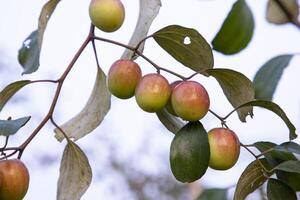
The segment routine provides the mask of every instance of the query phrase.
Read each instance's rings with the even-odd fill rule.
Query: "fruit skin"
[[[221,170],[226,170],[234,166],[237,161],[239,157],[240,151],[240,144],[239,140],[237,136],[232,130],[225,128],[214,128],[208,132],[208,137],[210,148],[210,157],[209,166],[214,169]]]
[[[170,97],[166,105],[166,108],[169,113],[175,116],[177,116],[177,115],[174,110],[171,102],[171,98]],[[183,81],[175,81],[170,84],[171,94],[172,96],[173,91],[176,86],[182,82]]]
[[[152,73],[144,76],[143,76],[138,85],[136,89],[135,94],[136,101],[140,108],[147,112],[156,112],[162,109],[167,103],[170,96],[171,92],[170,86],[166,78],[159,74],[153,73]]]
[[[29,185],[29,173],[26,167],[23,163],[23,162],[17,159],[14,159],[10,160],[4,160],[0,161],[0,199],[3,200],[22,200],[25,195],[26,195]]]
[[[123,5],[121,1],[119,0],[91,0],[91,2],[89,8],[89,12],[90,18],[93,24],[98,28],[103,31],[108,32],[113,32],[119,29],[123,23],[124,22],[125,14],[125,10]]]
[[[183,81],[183,82],[177,85],[174,89],[172,93],[171,98],[172,106],[176,114],[184,120],[191,121],[197,121],[204,117],[207,113],[210,105],[210,102],[208,94],[206,90],[200,83],[193,81]]]
[[[142,73],[140,68],[138,64],[130,60],[125,60],[121,59],[116,61],[115,61],[110,68],[109,72],[108,73],[108,87],[111,93],[115,96],[122,99],[126,99],[130,98],[134,96],[136,87],[142,76]]]

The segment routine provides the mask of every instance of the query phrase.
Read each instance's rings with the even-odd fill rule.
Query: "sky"
[[[0,73],[1,87],[17,80],[26,79],[55,79],[63,72],[88,33],[90,22],[88,11],[89,1],[61,1],[47,26],[42,49],[40,69],[34,74],[21,76],[22,70],[17,61],[17,54],[22,42],[37,26],[37,21],[41,8],[46,1],[29,0],[25,1],[10,0],[0,2],[0,52],[1,60],[9,67],[4,79]],[[164,128],[154,114],[145,113],[138,108],[134,99],[122,100],[112,97],[112,107],[101,126],[90,135],[80,140],[79,144],[91,159],[92,170],[105,169],[105,160],[110,153],[104,141],[109,140],[117,149],[115,153],[121,159],[128,160],[138,153],[147,142],[147,152],[151,155],[137,162],[137,166],[141,168],[146,167],[149,173],[157,174],[160,167],[168,167],[168,152],[173,135]],[[247,48],[235,56],[225,56],[214,51],[215,67],[234,69],[241,72],[252,80],[258,68],[269,59],[280,54],[291,53],[299,53],[294,58],[285,72],[274,96],[274,101],[282,107],[299,130],[300,126],[300,94],[298,90],[300,58],[299,54],[300,34],[299,29],[291,25],[274,26],[266,22],[265,15],[266,1],[247,1],[254,14],[255,20],[255,31],[251,42]],[[152,33],[167,25],[176,24],[196,29],[202,34],[207,41],[212,41],[231,7],[233,0],[213,1],[194,0],[178,1],[170,1],[162,0],[162,7],[150,30]],[[45,200],[55,199],[59,165],[64,145],[56,141],[53,136],[53,128],[49,123],[28,147],[24,154],[23,159],[31,172],[31,184],[25,200],[36,199],[42,195]],[[95,63],[91,48],[87,48],[76,64],[65,83],[54,116],[56,121],[60,124],[66,121],[79,112],[86,102],[93,86],[96,72]],[[34,115],[28,126],[22,129],[22,133],[11,142],[17,145],[25,139],[33,128],[37,126],[47,111],[55,88],[48,84],[31,85],[21,91],[19,96],[25,95],[24,99],[16,100],[17,104],[9,103],[0,114],[1,120],[12,114],[14,118],[21,117],[27,115]],[[277,143],[285,142],[288,138],[288,130],[284,123],[271,112],[261,109],[254,109],[254,119],[247,118],[247,123],[241,123],[235,113],[227,121],[228,126],[236,132],[242,142],[248,144],[258,141],[270,140]],[[200,181],[206,187],[225,187],[235,184],[242,171],[253,158],[246,152],[242,150],[240,159],[235,167],[225,172],[208,169],[207,174]],[[133,1],[123,1],[126,11],[126,18],[124,24],[117,32],[109,34],[97,31],[98,35],[125,43],[129,40],[137,19],[139,5],[137,0]],[[211,109],[223,116],[233,109],[226,99],[218,83],[212,78],[197,76],[193,79],[198,81],[207,88],[211,101]],[[170,68],[187,76],[193,72],[181,65],[161,49],[152,39],[146,42],[144,54],[163,67]],[[109,177],[96,173],[93,175],[102,177],[101,181],[94,179],[91,186],[82,199],[85,200],[103,197],[115,200],[122,199],[126,188],[119,188],[114,197],[105,187],[110,178],[116,178],[113,174]],[[101,66],[106,74],[110,65],[121,56],[124,49],[108,44],[98,42],[97,46]],[[202,121],[206,130],[220,126],[220,122],[211,115],[207,115]],[[144,75],[156,70],[142,59],[136,60],[141,66]],[[164,154],[166,159],[156,166],[155,158],[156,154]],[[40,161],[46,153],[48,160],[53,160],[50,166],[46,163],[40,168]],[[164,74],[170,82],[177,79],[173,76]]]

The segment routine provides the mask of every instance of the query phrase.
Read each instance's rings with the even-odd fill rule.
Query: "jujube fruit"
[[[89,14],[93,25],[94,25],[101,30],[107,32],[113,32],[119,29],[123,23],[125,16],[125,10],[123,5],[121,1],[119,0],[91,0],[91,2],[89,8]]]
[[[142,78],[138,84],[138,85],[135,92],[135,96],[137,104],[145,111],[148,112],[156,112],[162,109],[166,104],[170,96],[171,91],[170,86],[166,78],[159,74],[151,73],[153,74],[148,74],[142,77]]]
[[[29,185],[29,173],[25,165],[20,160],[16,159],[11,159],[13,160],[4,160],[0,161],[0,199],[3,200],[22,200],[25,195],[26,195]]]
[[[239,140],[237,136],[232,130],[225,128],[214,128],[208,132],[208,137],[210,149],[210,157],[209,166],[214,169],[221,170],[226,170],[234,166],[237,161],[239,157],[240,151],[240,144]]]
[[[125,60],[121,59],[122,60],[118,60],[112,64],[108,73],[108,87],[111,93],[115,96],[122,99],[126,99],[130,98],[134,96],[136,87],[142,76],[142,73],[140,68],[138,64],[133,61],[129,60]]]
[[[208,94],[206,90],[200,83],[193,81],[183,81],[183,82],[177,85],[174,89],[172,93],[171,98],[172,106],[176,114],[184,120],[191,121],[197,121],[204,117],[207,113],[209,109],[210,102]]]

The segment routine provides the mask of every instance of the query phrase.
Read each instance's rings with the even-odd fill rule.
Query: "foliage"
[[[211,44],[194,28],[177,25],[169,25],[148,35],[151,24],[158,14],[161,4],[160,0],[140,0],[140,12],[136,27],[128,45],[95,35],[94,25],[90,26],[89,33],[61,76],[55,80],[21,80],[8,84],[0,93],[0,112],[9,100],[20,90],[27,85],[45,82],[56,85],[56,90],[48,113],[27,139],[19,147],[7,147],[8,137],[15,134],[29,121],[30,117],[24,117],[16,119],[0,120],[0,136],[6,136],[5,146],[0,148],[1,160],[6,159],[16,154],[21,158],[23,151],[49,120],[55,127],[55,136],[59,142],[66,138],[67,143],[62,157],[57,192],[57,199],[80,199],[90,185],[92,178],[92,172],[88,158],[75,142],[93,131],[99,126],[110,109],[111,95],[106,84],[106,76],[99,65],[95,42],[104,42],[126,48],[121,59],[144,59],[152,65],[158,73],[162,71],[169,73],[184,81],[189,80],[198,75],[216,79],[233,109],[223,118],[210,109],[209,111],[220,121],[222,126],[227,127],[226,119],[236,112],[241,122],[245,122],[248,115],[253,116],[253,107],[260,107],[270,110],[281,118],[288,128],[288,139],[279,145],[269,142],[257,142],[251,145],[240,144],[256,159],[249,164],[241,175],[237,183],[234,195],[235,200],[245,199],[248,195],[267,183],[267,195],[269,199],[285,198],[296,199],[295,191],[299,191],[300,170],[300,162],[294,154],[300,154],[300,145],[292,141],[297,137],[295,127],[283,109],[271,100],[284,70],[295,55],[291,53],[277,56],[268,61],[258,70],[253,82],[246,75],[228,68],[214,68],[214,51],[229,55],[238,53],[247,47],[251,40],[254,32],[255,21],[250,8],[245,0],[239,0],[235,2]],[[170,165],[172,173],[177,180],[184,183],[198,180],[204,175],[209,166],[210,151],[206,130],[201,122],[186,122],[162,109],[156,113],[160,121],[170,132],[174,133],[174,138],[170,147]],[[97,75],[93,90],[84,108],[74,117],[62,125],[56,123],[53,114],[63,85],[74,65],[89,44],[92,45],[97,65]],[[19,51],[18,61],[24,69],[23,74],[31,74],[39,69],[40,55],[47,24],[60,0],[49,0],[43,7],[39,17],[38,28],[31,33],[24,41]],[[300,29],[299,16],[299,6],[297,1],[269,0],[267,7],[267,19],[270,23],[279,24],[291,23]],[[156,43],[177,61],[192,71],[191,75],[186,77],[170,68],[165,68],[158,65],[144,54],[145,42],[152,37]],[[228,188],[205,190],[197,199],[226,199]],[[251,148],[255,148],[261,152],[258,156]],[[271,178],[274,173],[277,177]]]

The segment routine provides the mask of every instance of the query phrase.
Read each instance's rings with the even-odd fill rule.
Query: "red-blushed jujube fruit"
[[[171,92],[170,86],[166,78],[159,74],[153,73],[143,76],[138,85],[136,89],[135,94],[136,101],[140,108],[147,112],[156,112],[162,109],[167,103],[170,96]]]
[[[175,116],[177,116],[177,115],[174,110],[171,102],[171,98],[170,97],[166,105],[166,108],[169,113]],[[183,81],[175,81],[170,84],[171,94],[171,96],[174,89],[178,84],[182,82]]]
[[[93,25],[94,25],[101,30],[107,32],[113,32],[119,29],[123,23],[124,22],[125,14],[125,10],[123,5],[121,1],[119,0],[91,0],[91,2],[89,8],[89,14]]]
[[[208,132],[208,137],[210,149],[210,155],[209,166],[214,169],[221,170],[225,170],[229,169],[234,166],[237,161],[239,157],[240,151],[240,143],[238,138],[236,134],[231,130],[227,128],[214,128]]]
[[[0,199],[3,200],[22,200],[26,194],[29,186],[29,173],[25,165],[20,160],[16,159],[11,159],[13,160],[4,160],[0,161]]]
[[[120,60],[115,61],[110,68],[108,74],[108,87],[111,93],[115,96],[122,99],[126,99],[130,98],[134,96],[136,87],[142,76],[142,73],[140,68],[138,64],[133,61],[120,59]]]
[[[174,89],[171,96],[172,107],[177,115],[178,116],[184,120],[191,121],[197,121],[204,117],[207,113],[209,109],[210,103],[209,96],[206,90],[200,83],[193,81],[183,81],[183,82],[177,85]]]

